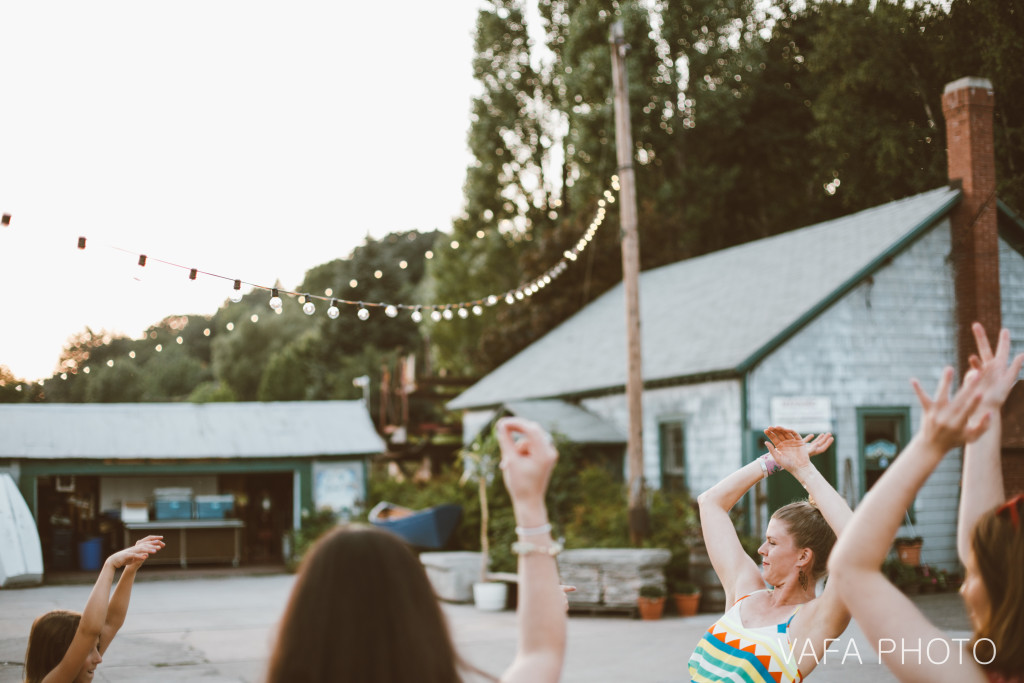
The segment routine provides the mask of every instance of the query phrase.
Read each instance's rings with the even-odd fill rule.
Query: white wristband
[[[515,529],[516,534],[523,536],[539,535],[548,533],[552,530],[552,526],[550,523],[546,523],[540,526],[527,528],[526,527],[516,526]]]

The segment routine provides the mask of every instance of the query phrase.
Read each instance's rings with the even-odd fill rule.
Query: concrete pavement
[[[256,683],[261,680],[274,629],[295,578],[287,574],[251,576],[232,573],[174,580],[140,580],[135,587],[127,622],[100,665],[95,680],[101,682],[151,682]],[[670,615],[657,622],[642,621],[623,616],[572,615],[569,623],[569,647],[564,682],[687,682],[685,664],[701,634],[717,615],[706,614],[685,618]],[[0,591],[0,683],[21,681],[21,667],[29,629],[35,616],[53,608],[82,609],[91,585],[77,584]],[[467,605],[444,605],[459,651],[469,662],[497,676],[511,662],[515,648],[515,616],[514,612],[486,613]],[[895,680],[878,661],[856,625],[852,625],[834,647],[836,652],[810,678],[820,683],[865,681],[883,683]],[[914,599],[936,623],[954,637],[965,637],[970,629],[957,594],[926,595]],[[853,647],[858,651],[860,662],[849,653]]]

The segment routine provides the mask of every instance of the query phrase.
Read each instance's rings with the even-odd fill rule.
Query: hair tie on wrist
[[[515,529],[516,534],[524,536],[537,535],[548,533],[552,530],[552,526],[549,522],[536,527],[526,527],[516,526]]]
[[[783,468],[778,464],[770,453],[766,453],[758,458],[763,474],[763,479],[775,473]]]

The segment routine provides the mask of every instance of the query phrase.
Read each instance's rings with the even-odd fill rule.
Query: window
[[[685,433],[683,420],[670,420],[659,422],[659,447],[661,462],[661,488],[666,491],[681,492],[687,492],[685,457]]]
[[[905,447],[909,439],[909,409],[904,407],[891,407],[889,408],[861,408],[857,409],[860,441],[859,439],[862,468],[861,488],[862,496],[873,486]]]

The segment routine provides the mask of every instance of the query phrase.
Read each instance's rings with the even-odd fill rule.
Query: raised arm
[[[141,559],[132,559],[125,565],[108,604],[106,618],[99,637],[99,653],[103,654],[125,621],[129,605],[131,593],[137,572],[149,554],[145,554]],[[155,545],[162,549],[163,545],[162,536],[148,536],[139,541],[135,546],[151,547]]]
[[[995,352],[991,348],[983,327],[978,323],[974,323],[972,329],[977,343],[978,355],[971,357],[972,372],[982,375],[978,388],[982,395],[980,410],[990,413],[991,424],[988,430],[965,448],[957,531],[957,549],[961,563],[966,564],[970,549],[970,537],[976,522],[983,513],[1002,502],[1005,497],[1000,456],[1002,435],[1000,410],[1019,375],[1024,358],[1022,353],[1009,362],[1010,336],[1008,329],[1001,330]]]
[[[141,563],[150,554],[158,551],[163,545],[161,540],[144,540],[129,548],[119,551],[106,559],[83,610],[81,620],[70,645],[58,665],[44,677],[43,683],[71,683],[77,676],[93,648],[97,646],[108,617],[108,601],[114,576],[117,569],[131,562]],[[158,537],[146,537],[154,539]]]
[[[505,484],[511,498],[520,542],[518,549],[518,649],[514,662],[500,679],[507,683],[544,683],[558,681],[562,669],[566,640],[566,616],[555,558],[558,548],[551,536],[545,501],[547,485],[558,456],[551,437],[535,423],[517,418],[504,418],[498,422],[496,429],[501,452],[501,467]]]
[[[829,563],[830,580],[865,634],[889,669],[902,681],[985,681],[984,674],[968,657],[936,665],[927,658],[904,657],[901,642],[913,648],[945,635],[924,617],[914,604],[884,577],[880,568],[908,508],[917,492],[946,453],[957,445],[975,440],[989,424],[985,416],[972,425],[968,422],[980,401],[977,391],[978,374],[969,377],[951,400],[948,396],[953,370],[946,367],[935,399],[927,397],[916,380],[911,381],[923,408],[921,428],[907,447],[863,499],[833,550]]]
[[[832,434],[821,434],[808,444],[809,437],[803,438],[795,431],[779,427],[772,427],[764,431],[770,440],[766,444],[772,456],[779,465],[792,474],[808,493],[813,502],[836,535],[840,536],[854,514],[846,501],[811,463],[811,456],[826,451],[833,442]],[[831,582],[827,582],[821,595],[801,611],[794,623],[794,628],[800,636],[810,639],[817,652],[823,653],[828,644],[824,640],[838,637],[846,628],[850,620],[850,614]]]
[[[765,476],[757,460],[745,465],[699,495],[697,499],[704,542],[713,567],[724,589],[727,610],[739,597],[764,588],[764,583],[757,565],[743,548],[728,512],[749,489]]]

